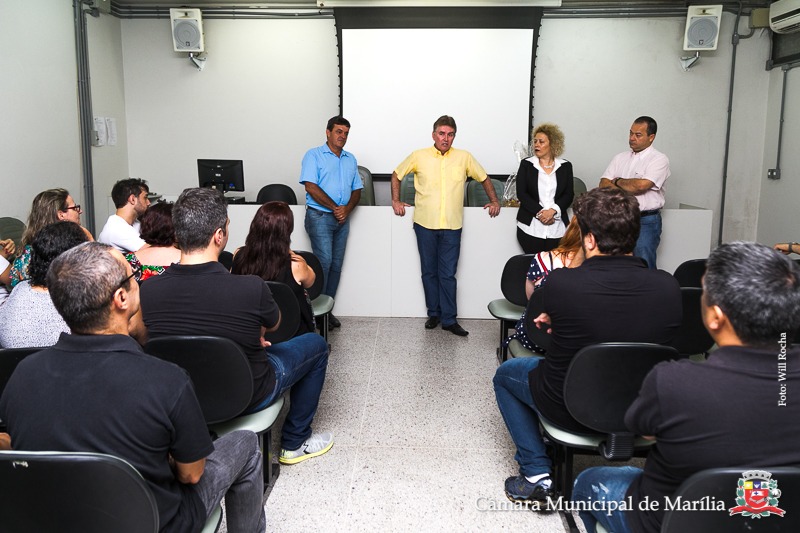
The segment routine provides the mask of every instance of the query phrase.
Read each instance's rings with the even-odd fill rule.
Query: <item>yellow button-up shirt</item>
[[[412,152],[394,171],[401,181],[408,173],[414,173],[415,201],[414,222],[428,229],[460,229],[463,224],[464,185],[468,176],[482,183],[488,176],[484,169],[468,151],[451,148],[443,155],[432,146]]]

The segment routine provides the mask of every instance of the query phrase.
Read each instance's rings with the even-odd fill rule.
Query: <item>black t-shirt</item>
[[[279,319],[279,311],[265,282],[255,275],[231,275],[218,261],[196,265],[173,264],[164,274],[146,280],[141,286],[141,302],[143,317],[150,339],[170,335],[208,335],[228,338],[240,345],[248,357],[254,378],[254,391],[251,406],[257,405],[275,388],[275,373],[260,342],[262,325],[271,329]]]
[[[192,487],[181,483],[175,478],[168,462],[168,454],[183,463],[192,463],[210,455],[214,448],[189,378],[179,367],[145,354],[132,338],[121,335],[102,335],[90,336],[62,334],[56,345],[24,359],[13,374],[0,400],[0,417],[7,422],[13,449],[24,451],[63,451],[104,453],[120,457],[131,463],[147,481],[157,503],[162,532],[185,532],[200,529],[206,518],[206,510]]]
[[[658,532],[663,518],[664,497],[673,495],[683,481],[695,473],[705,469],[724,467],[742,467],[741,471],[778,466],[797,466],[800,462],[800,427],[796,424],[800,417],[800,402],[792,400],[792,391],[800,390],[800,349],[789,350],[785,361],[778,359],[780,351],[777,342],[773,350],[738,347],[724,347],[712,353],[704,364],[683,360],[658,364],[646,377],[639,395],[626,413],[626,425],[636,434],[656,436],[656,444],[648,454],[643,475],[632,484],[626,496],[632,496],[635,511],[626,512],[626,521],[634,532]],[[639,512],[637,503],[645,498],[660,502],[659,512]],[[789,396],[785,406],[779,405],[781,384],[786,385]],[[779,362],[785,362],[784,381],[779,381]]]
[[[643,342],[666,344],[672,339],[681,323],[682,307],[680,288],[674,277],[664,271],[648,269],[643,260],[632,256],[600,256],[587,259],[580,267],[556,269],[550,274],[546,285],[536,292],[544,311],[550,315],[553,330],[545,359],[528,376],[535,405],[547,419],[566,429],[577,431],[586,430],[570,416],[563,401],[563,389],[565,376],[573,356],[583,347],[602,342]]]

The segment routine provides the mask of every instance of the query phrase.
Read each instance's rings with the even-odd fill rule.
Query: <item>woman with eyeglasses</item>
[[[81,205],[77,205],[67,190],[62,188],[44,190],[34,198],[28,219],[27,226],[22,238],[23,251],[13,262],[10,274],[12,290],[19,282],[29,278],[28,271],[28,266],[31,256],[31,242],[36,234],[47,225],[59,221],[69,221],[80,225],[80,216],[82,212]],[[89,231],[81,227],[88,239],[94,241],[93,237]]]
[[[34,237],[30,245],[31,257],[29,268],[30,278],[19,283],[0,309],[0,348],[15,348],[49,346],[55,344],[62,332],[70,332],[69,328],[56,309],[50,297],[47,286],[47,272],[51,262],[63,252],[88,240],[87,235],[78,224],[68,221],[59,221],[44,227]]]

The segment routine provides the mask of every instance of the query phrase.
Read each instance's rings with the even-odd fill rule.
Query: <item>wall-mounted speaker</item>
[[[688,51],[717,50],[719,30],[722,12],[722,5],[699,5],[688,7],[684,41],[684,50]]]
[[[170,9],[170,14],[172,29],[172,36],[175,52],[195,52],[199,53],[204,51],[204,40],[202,26],[201,9],[183,8]]]

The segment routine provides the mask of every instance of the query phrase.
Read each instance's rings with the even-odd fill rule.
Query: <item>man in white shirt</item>
[[[634,255],[645,260],[651,270],[656,268],[656,253],[660,240],[662,224],[660,211],[665,204],[664,185],[670,174],[668,157],[652,147],[657,131],[657,122],[649,116],[641,116],[634,120],[629,133],[629,150],[614,157],[602,177],[599,184],[601,188],[616,187],[636,196],[641,212],[641,231],[634,250]]]
[[[117,182],[112,189],[111,196],[116,208],[116,213],[110,216],[98,237],[98,241],[110,245],[123,253],[137,251],[145,245],[139,234],[139,219],[151,204],[148,198],[149,190],[145,180],[134,178],[129,178]]]

